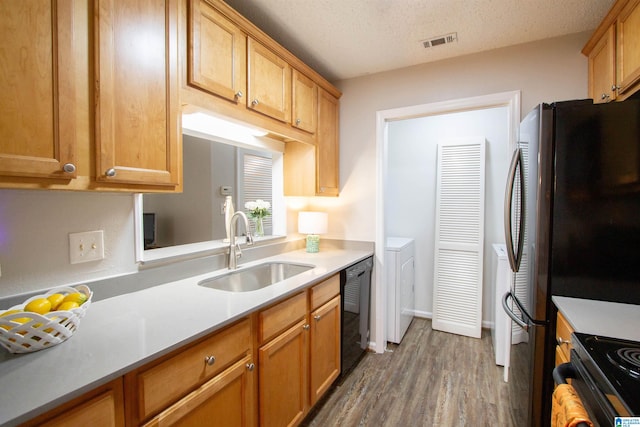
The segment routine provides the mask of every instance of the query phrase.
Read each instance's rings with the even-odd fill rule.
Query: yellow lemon
[[[74,292],[69,294],[64,297],[63,302],[75,302],[79,305],[78,306],[83,304],[87,299],[86,295],[82,293],[78,292]]]
[[[46,298],[51,302],[51,309],[52,311],[56,310],[59,305],[61,304],[64,299],[64,295],[63,295],[59,293],[55,293],[55,294],[50,295]]]
[[[32,319],[31,318],[25,317],[26,318],[21,318],[11,319],[11,322],[14,322],[23,324],[28,322]],[[10,330],[15,326],[11,325],[2,325],[1,327],[7,330]],[[26,332],[27,331],[22,331],[18,333],[21,333],[23,336]]]
[[[62,311],[66,311],[70,310],[74,308],[78,308],[80,306],[77,302],[73,301],[64,301],[66,302],[62,302],[58,307],[57,310]]]
[[[23,310],[29,312],[34,312],[40,314],[45,314],[50,311],[52,304],[48,299],[44,298],[38,298],[28,303]]]
[[[8,310],[0,315],[0,317],[3,317],[12,314],[20,312],[22,312],[22,310],[18,309],[14,309],[12,310]]]

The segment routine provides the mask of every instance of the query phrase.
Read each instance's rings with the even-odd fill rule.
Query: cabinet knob
[[[557,337],[557,341],[556,339],[558,345],[570,344],[570,340],[566,340],[561,337]]]
[[[260,102],[256,99],[255,98],[252,102],[253,107],[254,106],[257,106],[259,103]]]
[[[63,165],[63,171],[66,173],[73,173],[76,171],[76,167],[74,164],[70,163],[67,163]]]
[[[112,177],[116,176],[116,170],[113,168],[109,168],[105,173],[106,176],[108,177]]]
[[[326,187],[320,187],[320,192],[325,192]]]
[[[321,316],[319,315],[315,315],[314,318],[317,322],[318,321],[321,319]]]
[[[243,92],[241,91],[239,91],[235,93],[235,97],[238,98],[242,98],[243,96]]]
[[[610,97],[610,95],[604,93],[601,95],[601,99],[604,100]]]
[[[611,87],[611,91],[615,92],[616,91],[620,90],[620,86],[618,85],[613,84]]]
[[[246,367],[251,373],[255,368],[255,364],[253,363],[248,363],[247,362]]]
[[[310,325],[309,324],[305,324],[303,327],[304,330],[308,330],[310,329]]]
[[[299,119],[296,119],[295,123],[296,125],[300,125],[301,121],[301,119],[297,118]]]
[[[205,363],[210,366],[211,366],[215,363],[216,359],[215,356],[206,356],[205,359]]]

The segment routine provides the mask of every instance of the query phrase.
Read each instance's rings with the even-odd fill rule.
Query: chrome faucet
[[[236,211],[232,216],[229,223],[230,232],[229,235],[230,239],[229,254],[228,268],[232,270],[237,268],[237,259],[242,256],[242,252],[238,243],[236,243],[236,226],[238,217],[242,217],[244,221],[246,236],[246,245],[253,245],[253,239],[251,235],[248,219],[244,212],[240,211]]]

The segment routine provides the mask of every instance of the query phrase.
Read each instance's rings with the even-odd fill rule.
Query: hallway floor
[[[368,353],[350,375],[308,416],[302,425],[311,427],[342,426],[510,426],[507,403],[509,385],[502,380],[502,367],[496,366],[489,331],[483,329],[482,340],[432,330],[430,320],[415,318],[400,346],[389,344],[389,350],[384,354]]]

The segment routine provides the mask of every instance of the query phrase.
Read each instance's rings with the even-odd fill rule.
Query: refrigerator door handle
[[[528,332],[530,325],[523,319],[517,316],[508,305],[508,300],[513,298],[512,292],[506,292],[502,299],[502,305],[503,309],[508,316],[517,324],[523,329]],[[516,300],[516,304],[518,304]]]
[[[518,272],[522,258],[524,246],[525,218],[525,183],[522,154],[522,149],[518,148],[514,153],[511,163],[506,187],[504,211],[505,237],[509,262],[513,272]],[[519,179],[521,192],[520,205],[519,226],[517,240],[517,248],[514,247],[513,236],[512,210],[513,206],[513,193],[516,177],[516,171],[519,171]]]

